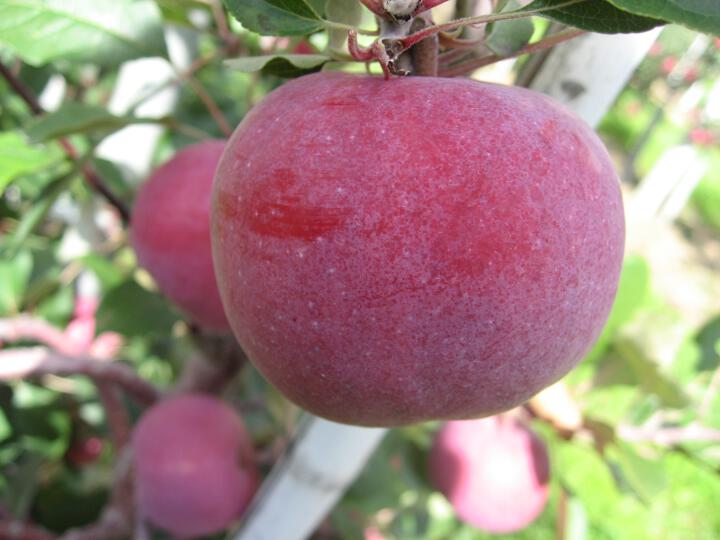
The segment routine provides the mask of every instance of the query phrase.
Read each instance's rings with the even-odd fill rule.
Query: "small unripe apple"
[[[131,241],[140,264],[152,275],[161,291],[196,323],[208,330],[222,332],[230,329],[222,306],[213,269],[210,233],[210,211],[213,176],[225,144],[223,140],[210,140],[185,147],[157,169],[139,190],[132,213]]]
[[[149,409],[141,418],[134,431],[132,444],[138,502],[142,515],[155,525],[171,533],[184,537],[195,537],[221,531],[238,519],[249,503],[258,485],[258,475],[251,441],[240,418],[235,411],[219,399],[201,395],[185,395],[163,401]]]
[[[293,402],[318,415],[344,423],[393,426],[433,419],[458,419],[492,415],[518,405],[565,374],[583,357],[602,329],[616,292],[624,246],[624,219],[618,180],[603,144],[582,121],[549,98],[527,90],[460,79],[413,77],[385,81],[380,78],[328,72],[301,77],[277,89],[247,115],[228,143],[216,173],[212,219],[213,253],[220,291],[234,333],[256,367]]]
[[[546,505],[549,487],[549,461],[545,445],[533,432],[512,418],[495,416],[478,420],[448,422],[440,430],[432,447],[429,464],[431,481],[436,488],[446,496],[461,520],[491,533],[508,533],[525,528],[536,519]]]

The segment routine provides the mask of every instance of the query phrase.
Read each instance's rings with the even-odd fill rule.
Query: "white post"
[[[551,51],[540,70],[530,83],[529,88],[549,95],[566,105],[593,127],[597,125],[626,84],[635,69],[659,34],[660,27],[650,31],[638,34],[586,34],[556,47]]]
[[[120,68],[118,79],[109,103],[109,110],[116,114],[126,114],[132,112],[139,116],[157,118],[169,115],[174,111],[180,96],[180,88],[172,83],[141,103],[135,110],[129,111],[130,107],[145,96],[176,78],[177,72],[189,68],[195,54],[196,36],[193,32],[172,26],[166,26],[165,35],[170,61],[160,57],[144,58],[124,63]],[[133,183],[139,183],[149,173],[156,146],[165,128],[159,125],[149,124],[139,124],[126,127],[111,134],[101,142],[96,150],[96,155],[111,161],[121,166],[127,180]]]
[[[287,455],[275,466],[246,514],[240,529],[235,536],[235,540],[299,540],[309,537],[329,512],[362,469],[387,430],[380,428],[363,428],[339,424],[305,414],[297,435]]]

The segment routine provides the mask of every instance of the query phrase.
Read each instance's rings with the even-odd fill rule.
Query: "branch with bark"
[[[161,395],[160,391],[151,384],[140,378],[130,366],[116,361],[106,362],[84,355],[72,356],[51,350],[46,347],[37,347],[17,348],[0,351],[0,381],[11,381],[53,374],[62,376],[77,375],[84,375],[97,382],[111,383],[123,389],[128,395],[144,405],[150,405],[157,401]]]

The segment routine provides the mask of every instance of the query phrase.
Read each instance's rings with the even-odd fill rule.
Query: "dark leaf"
[[[640,15],[660,18],[669,22],[681,24],[693,29],[712,34],[720,34],[720,3],[716,0],[608,0],[619,8]]]
[[[603,33],[622,33],[641,32],[666,23],[666,21],[632,14],[617,8],[605,0],[587,0],[578,3],[543,12],[539,15],[552,18],[562,23],[585,30]],[[535,0],[523,9],[528,11],[567,3],[567,0]]]
[[[227,61],[226,65],[231,68],[246,72],[250,72],[261,71],[266,74],[270,74],[282,77],[296,77],[320,70],[323,64],[332,60],[329,56],[318,54],[277,54],[271,55],[239,58]]]
[[[306,35],[322,29],[323,25],[321,15],[323,7],[323,2],[316,0],[224,0],[231,14],[241,22],[245,28],[263,35]]]
[[[22,175],[32,173],[52,165],[63,159],[62,153],[54,146],[44,147],[32,146],[23,135],[17,132],[2,132],[0,136],[0,194],[14,178]]]
[[[666,407],[682,407],[687,405],[688,398],[676,382],[662,372],[657,364],[645,355],[639,346],[630,340],[624,339],[615,343],[614,348],[627,363],[628,367],[635,373],[639,386],[647,393],[656,395]]]
[[[98,333],[105,331],[114,331],[129,336],[166,335],[170,334],[173,324],[178,320],[178,316],[171,308],[166,300],[158,294],[145,289],[130,279],[111,289],[104,297],[98,310],[97,317]]]
[[[17,313],[20,309],[23,296],[31,275],[33,263],[32,257],[29,252],[24,251],[18,253],[13,257],[0,261],[0,314],[7,315],[12,315]]]
[[[134,123],[140,122],[143,120],[129,116],[117,116],[102,107],[71,102],[65,104],[55,112],[49,113],[32,122],[28,127],[27,132],[31,139],[35,141],[45,141],[64,136],[77,133],[102,132],[110,132]]]
[[[522,18],[511,20],[498,22],[488,25],[488,34],[485,43],[493,52],[500,56],[507,56],[517,51],[528,44],[534,32],[534,26],[530,18]],[[518,8],[517,1],[513,0],[504,7],[502,12],[512,11]]]

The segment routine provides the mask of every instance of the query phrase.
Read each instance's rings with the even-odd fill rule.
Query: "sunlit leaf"
[[[224,0],[231,14],[241,22],[245,28],[263,35],[305,35],[322,29],[323,25],[321,16],[324,5],[324,0]]]
[[[62,160],[63,156],[59,149],[53,146],[44,147],[31,145],[20,132],[2,132],[0,136],[0,194],[7,185],[16,177],[46,168]]]
[[[28,63],[37,66],[57,60],[113,65],[129,59],[147,56],[162,56],[166,53],[160,13],[155,3],[149,0],[3,0],[0,4],[0,47],[4,46]]]

